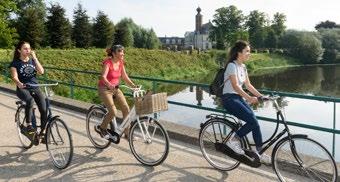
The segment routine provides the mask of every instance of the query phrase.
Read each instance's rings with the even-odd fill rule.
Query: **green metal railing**
[[[310,129],[320,131],[331,133],[333,134],[332,151],[332,155],[335,156],[335,146],[336,134],[340,134],[340,130],[336,130],[336,104],[340,102],[340,98],[319,96],[314,96],[292,93],[263,90],[259,91],[265,94],[273,94],[283,96],[312,100],[329,102],[333,102],[333,128],[328,128],[310,125],[300,123],[291,121],[287,121],[288,125]],[[85,85],[79,85],[75,83],[73,76],[69,77],[69,82],[54,80],[50,80],[47,76],[48,70],[55,70],[65,72],[69,72],[73,75],[73,73],[87,74],[100,76],[100,72],[90,71],[84,71],[71,69],[67,69],[51,67],[45,67],[45,75],[40,80],[46,81],[59,82],[59,84],[65,85],[70,87],[70,97],[74,98],[74,87],[90,90],[97,90],[97,87],[93,87]],[[130,76],[132,79],[148,81],[152,82],[152,90],[156,92],[158,83],[176,84],[188,86],[194,86],[208,89],[210,85],[199,83],[186,81],[168,80],[153,78],[137,76]],[[212,108],[203,106],[184,103],[173,101],[168,101],[169,104],[172,104],[192,108],[222,113],[226,113],[225,109]],[[276,119],[259,116],[257,116],[258,119],[270,122],[276,122]],[[3,69],[5,70],[1,71],[4,76],[9,77],[8,69]],[[4,65],[9,63],[1,63]]]

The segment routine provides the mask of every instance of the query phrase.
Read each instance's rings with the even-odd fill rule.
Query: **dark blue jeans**
[[[40,92],[39,88],[32,89],[28,89],[24,88],[21,89],[17,87],[16,93],[18,97],[26,103],[25,112],[26,117],[26,121],[27,123],[31,123],[32,121],[33,111],[33,107],[34,101],[35,101],[37,105],[40,112],[41,118],[41,125],[42,129],[45,127],[47,119],[47,109],[45,97],[41,91]]]
[[[240,138],[244,137],[246,135],[251,131],[256,145],[257,150],[258,149],[262,147],[262,136],[258,122],[254,113],[249,104],[245,102],[243,98],[240,95],[236,94],[224,94],[222,97],[222,102],[223,106],[229,113],[242,120],[246,122],[246,124],[241,127],[236,133]]]

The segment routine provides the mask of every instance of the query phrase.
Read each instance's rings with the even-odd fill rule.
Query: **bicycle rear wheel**
[[[227,171],[235,169],[239,166],[240,162],[230,157],[224,152],[223,148],[226,144],[227,141],[223,141],[234,131],[234,126],[226,121],[221,119],[212,119],[204,124],[200,130],[199,139],[199,143],[201,151],[204,157],[209,163],[211,165],[216,168],[220,170]],[[241,139],[240,141],[239,141],[242,147],[244,143]]]
[[[95,126],[100,125],[107,111],[103,108],[98,106],[93,106],[88,112],[86,119],[86,127],[87,135],[91,142],[96,148],[103,149],[107,148],[110,144],[110,141],[100,136],[95,130]]]
[[[49,153],[53,163],[58,169],[63,169],[67,167],[70,163],[72,159],[73,155],[73,144],[71,134],[67,126],[64,121],[58,118],[54,118],[48,125],[47,130],[45,135],[46,145],[47,150]]]
[[[311,139],[304,136],[293,136],[291,140],[288,139],[280,141],[274,149],[272,154],[273,162],[273,167],[277,175],[281,181],[288,181],[292,180],[299,181],[320,181],[335,182],[337,179],[337,169],[336,164],[333,158],[324,146],[317,142]]]
[[[19,107],[18,108],[16,112],[15,119],[18,135],[20,141],[23,147],[23,148],[28,149],[32,147],[33,146],[33,142],[32,141],[29,137],[29,135],[32,135],[32,139],[34,136],[34,134],[29,134],[27,130],[26,129],[27,126],[25,112],[25,106],[23,105]]]
[[[150,166],[155,166],[160,164],[167,158],[169,151],[169,138],[167,132],[159,122],[153,118],[149,117],[140,117],[139,120],[140,122],[136,121],[132,124],[129,136],[129,142],[130,148],[133,154],[137,160],[143,164]]]

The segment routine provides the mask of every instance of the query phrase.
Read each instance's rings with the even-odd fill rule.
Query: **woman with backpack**
[[[263,96],[251,83],[249,79],[245,64],[244,63],[249,59],[250,55],[250,47],[248,43],[244,41],[237,41],[231,49],[229,53],[229,57],[226,70],[224,74],[224,78],[225,82],[223,89],[223,94],[221,98],[223,106],[229,113],[246,122],[240,129],[233,134],[227,144],[233,151],[241,155],[245,154],[244,150],[241,147],[239,141],[234,139],[239,139],[250,133],[251,131],[255,142],[257,152],[261,150],[263,141],[262,140],[262,136],[259,124],[254,113],[249,104],[254,104],[258,102],[258,98]],[[250,95],[242,89],[243,84],[252,95]],[[264,160],[268,159],[269,157],[262,153],[261,159]]]

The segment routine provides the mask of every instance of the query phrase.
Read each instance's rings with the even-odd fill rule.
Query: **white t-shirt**
[[[227,68],[224,74],[224,81],[227,80],[224,85],[223,92],[223,94],[230,93],[235,94],[239,94],[233,89],[229,76],[232,75],[236,75],[237,83],[240,87],[242,87],[246,79],[247,72],[246,70],[246,66],[243,64],[240,65],[234,61],[233,63],[228,63]]]

